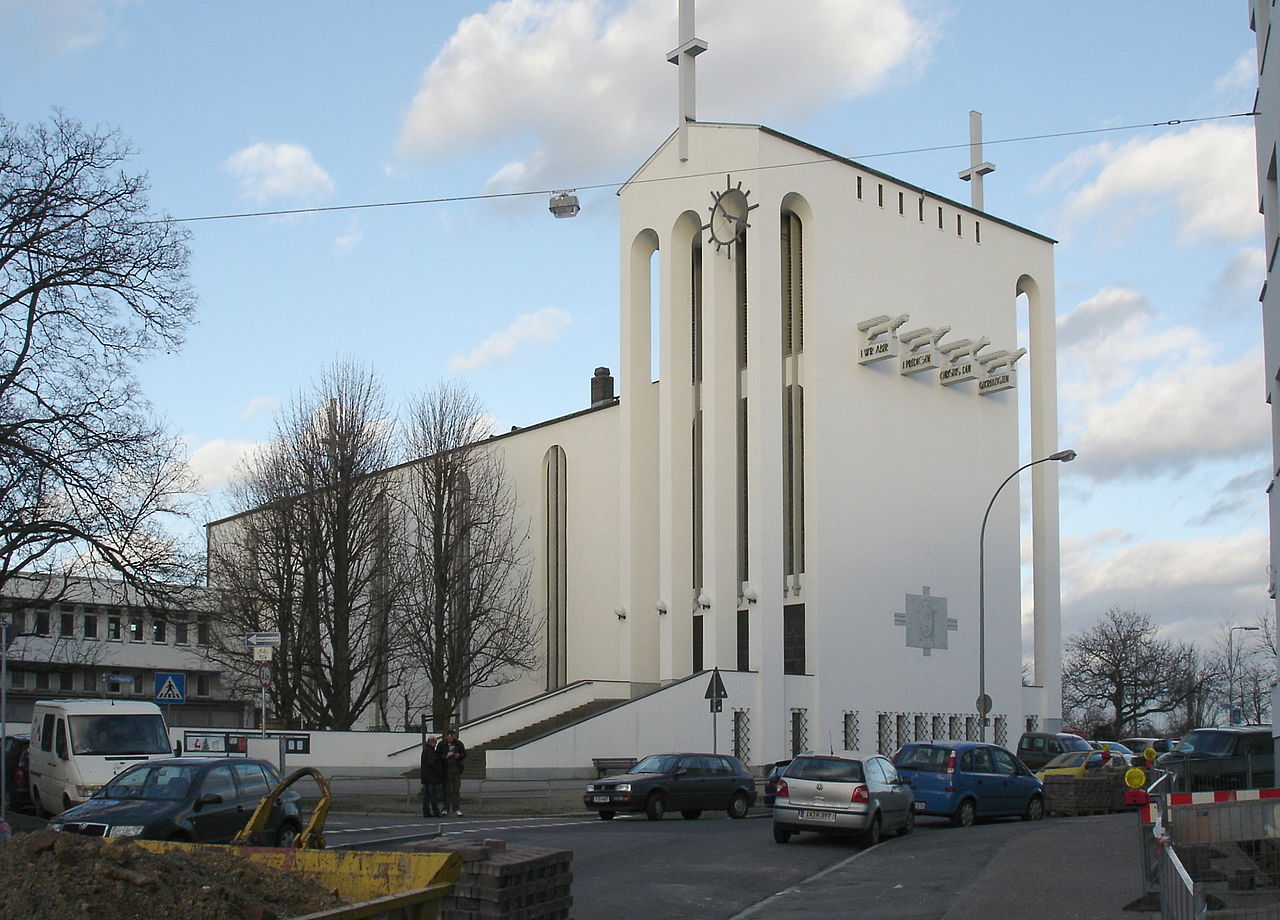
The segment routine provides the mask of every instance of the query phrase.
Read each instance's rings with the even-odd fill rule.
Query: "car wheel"
[[[277,830],[275,841],[275,846],[281,848],[292,848],[299,833],[298,826],[291,822],[286,822]]]
[[[662,792],[652,792],[646,801],[645,810],[646,815],[649,820],[659,820],[665,815],[665,801]]]
[[[784,844],[788,843],[792,835],[792,832],[777,826],[773,827],[773,837],[776,843],[780,844]]]
[[[702,813],[701,809],[686,809],[681,812],[682,817],[688,820],[694,820],[699,818]]]
[[[1037,821],[1042,819],[1044,815],[1044,805],[1042,797],[1038,795],[1034,795],[1030,800],[1022,817],[1023,821]]]
[[[727,812],[730,818],[739,819],[746,816],[749,807],[747,798],[744,793],[738,792],[731,799]]]
[[[600,820],[612,820],[615,816],[616,812],[609,810],[603,810],[598,813]]]
[[[899,834],[901,836],[905,836],[910,834],[913,832],[915,824],[915,814],[913,810],[909,810],[906,819],[904,826],[900,829]]]
[[[881,816],[878,814],[873,817],[870,827],[863,833],[863,843],[869,847],[879,844],[881,840]]]
[[[976,815],[974,803],[971,799],[965,799],[960,805],[952,816],[951,821],[953,826],[958,827],[971,827],[975,822]]]

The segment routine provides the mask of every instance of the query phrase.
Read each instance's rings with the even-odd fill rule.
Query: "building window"
[[[122,639],[121,626],[121,619],[119,615],[108,615],[108,626],[107,635],[108,639],[118,641]]]
[[[784,606],[783,639],[783,657],[784,673],[798,675],[806,673],[805,624],[805,604],[791,604]]]
[[[161,619],[153,619],[152,624],[152,641],[155,643],[166,643],[166,622]]]
[[[704,669],[704,616],[695,614],[692,618],[692,671],[696,673]]]
[[[58,675],[59,690],[66,692],[72,692],[74,688],[73,685],[73,672],[69,671],[60,671]]]
[[[36,635],[44,637],[48,636],[50,632],[50,612],[46,609],[35,611],[34,622],[34,630]]]
[[[197,624],[197,644],[203,647],[208,647],[210,644],[210,623],[208,617],[200,617]]]
[[[50,676],[48,671],[37,671],[35,674],[35,689],[40,690],[46,690],[50,688]]]
[[[12,689],[22,689],[26,687],[26,672],[22,670],[12,669],[9,672],[9,684]]]
[[[794,576],[804,572],[805,565],[803,484],[804,480],[804,414],[803,389],[800,383],[804,335],[803,225],[798,216],[788,210],[781,214],[781,293],[784,387],[783,438],[783,488],[784,574]]]
[[[83,617],[83,630],[84,638],[89,639],[97,639],[98,635],[98,619],[96,614],[92,613],[86,613]]]
[[[737,671],[750,671],[750,619],[748,610],[744,609],[737,611],[737,633],[736,637]]]
[[[97,691],[97,682],[96,673],[90,669],[81,672],[81,683],[83,691],[91,693]]]
[[[75,635],[75,615],[71,612],[62,612],[60,615],[60,636],[66,638],[73,638]]]
[[[750,762],[750,709],[733,709],[733,744],[734,756],[745,762]]]
[[[558,689],[567,683],[567,590],[568,586],[567,565],[567,459],[562,447],[554,445],[545,453],[543,465],[544,479],[545,550],[546,664],[546,690]]]
[[[143,674],[136,674],[133,679],[132,690],[133,695],[141,696],[144,692]]]
[[[809,745],[807,734],[808,730],[807,709],[791,709],[791,752],[793,757],[808,749]]]
[[[178,645],[187,645],[189,641],[188,634],[188,623],[184,620],[177,620],[174,624],[174,642]]]
[[[845,750],[855,751],[859,749],[859,714],[855,711],[844,711],[843,716],[843,746]]]
[[[134,642],[144,642],[143,622],[142,618],[136,616],[129,619],[129,641]]]
[[[211,688],[211,679],[209,675],[205,674],[196,674],[196,695],[199,697],[206,697],[210,696]]]

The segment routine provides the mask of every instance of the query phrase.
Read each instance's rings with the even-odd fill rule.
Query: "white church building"
[[[1021,730],[1060,726],[1061,688],[1057,492],[1057,445],[1053,240],[983,211],[980,125],[975,125],[969,206],[764,127],[694,121],[692,59],[702,48],[682,7],[680,125],[620,190],[620,332],[617,396],[609,369],[597,369],[590,409],[493,437],[531,527],[535,612],[544,624],[541,668],[505,685],[477,690],[467,702],[462,736],[469,746],[486,745],[489,776],[538,776],[591,771],[593,759],[634,757],[657,751],[719,749],[758,767],[805,749],[894,750],[909,739],[970,737],[1014,744]],[[1026,638],[1034,666],[1024,673],[1021,480],[1029,478],[1032,593]],[[594,702],[594,714],[516,745],[490,744],[510,732]],[[726,697],[709,701],[716,668]],[[1020,417],[1019,390],[1029,393],[1028,417]]]
[[[894,749],[904,741],[928,737],[979,737],[1006,743],[1027,727],[1057,728],[1061,712],[1056,462],[1032,467],[1034,687],[1024,685],[1019,493],[1015,483],[989,509],[980,602],[979,530],[992,495],[1019,466],[1019,387],[1030,387],[1030,452],[1036,460],[1057,452],[1052,240],[762,126],[690,122],[660,147],[621,190],[620,398],[600,368],[594,409],[496,438],[535,528],[536,602],[546,614],[545,668],[536,676],[472,697],[472,713],[551,691],[630,700],[588,720],[509,751],[488,751],[490,775],[530,775],[539,768],[582,767],[598,757],[717,746],[759,765],[807,748]],[[705,695],[717,667],[728,695],[715,719]],[[991,700],[989,722],[982,726],[975,702],[982,689]],[[1029,355],[1016,348],[1020,310],[1025,313]],[[476,718],[471,737],[497,736]],[[651,353],[656,341],[660,373],[651,380]]]

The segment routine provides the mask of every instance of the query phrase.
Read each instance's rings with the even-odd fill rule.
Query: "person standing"
[[[455,730],[449,729],[445,734],[437,749],[444,766],[445,787],[445,815],[452,809],[457,816],[462,816],[460,796],[462,770],[467,753]]]
[[[436,737],[428,736],[423,745],[420,762],[420,778],[423,788],[423,798],[422,803],[423,817],[438,817],[447,814],[443,801],[444,765],[439,752]]]

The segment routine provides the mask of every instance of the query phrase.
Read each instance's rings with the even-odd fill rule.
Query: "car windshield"
[[[824,782],[862,782],[864,778],[861,762],[829,757],[806,757],[795,759],[785,773],[787,778]]]
[[[73,751],[77,754],[171,754],[168,736],[162,717],[157,714],[112,714],[71,716],[69,720]]]
[[[195,778],[198,766],[186,764],[143,764],[126,771],[117,776],[98,793],[98,797],[112,799],[137,800],[163,800],[176,801],[184,799]]]
[[[651,773],[662,774],[671,772],[674,768],[677,756],[668,754],[666,755],[651,755],[644,758],[628,770],[629,773],[637,774],[642,773]]]
[[[1069,752],[1058,755],[1046,763],[1044,769],[1056,768],[1073,767],[1079,766],[1092,751],[1077,751]]]
[[[1063,747],[1070,751],[1092,750],[1091,746],[1088,741],[1081,737],[1073,735],[1062,736],[1062,741]]]
[[[1187,753],[1194,752],[1218,755],[1228,754],[1231,750],[1234,737],[1232,733],[1209,730],[1197,730],[1189,733],[1177,746],[1175,750],[1179,753]]]
[[[895,764],[899,768],[930,772],[945,772],[951,752],[949,749],[925,745],[907,748],[899,756]]]

